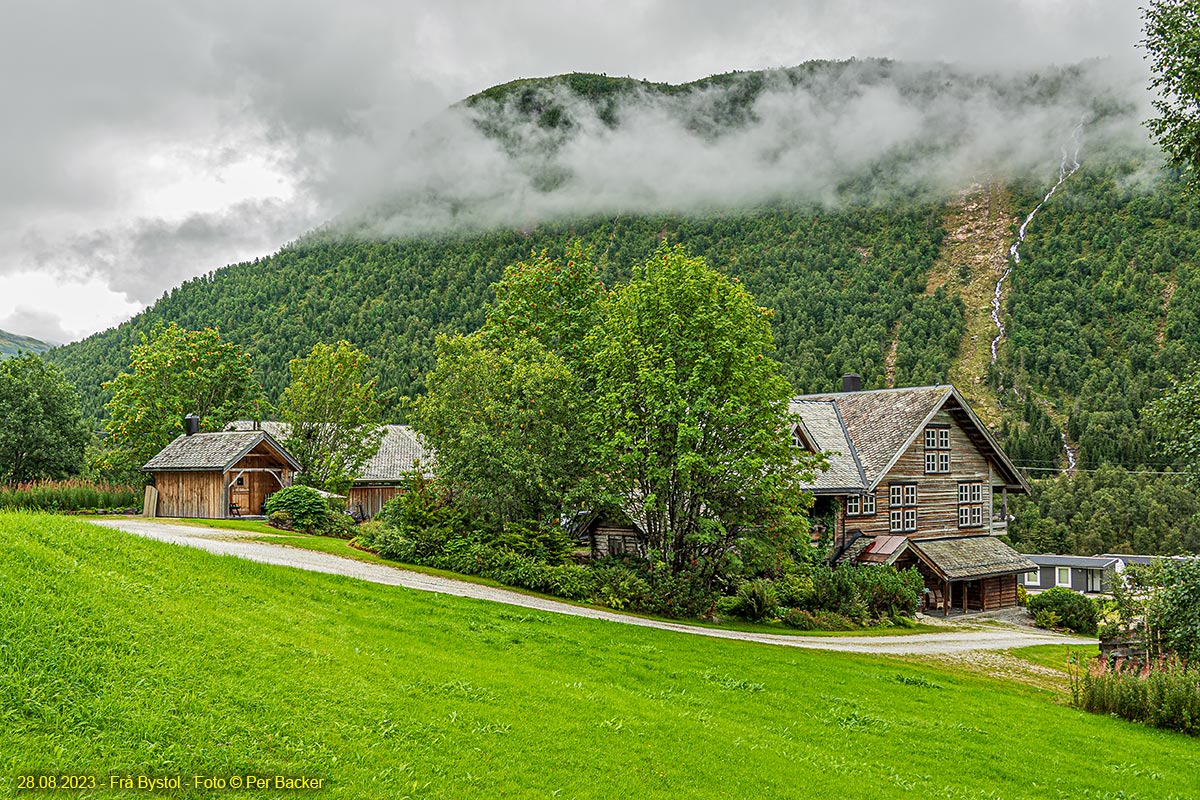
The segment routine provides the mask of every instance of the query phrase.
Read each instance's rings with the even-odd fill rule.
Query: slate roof
[[[356,478],[355,482],[375,482],[398,481],[413,471],[415,464],[419,461],[421,468],[427,475],[434,462],[433,452],[422,445],[418,436],[411,427],[402,425],[384,425],[384,434],[378,452],[365,466],[362,474]],[[289,431],[287,424],[276,421],[263,421],[257,426],[281,441],[287,438]],[[237,420],[226,426],[226,430],[250,430],[257,424],[249,420]]]
[[[953,581],[1030,572],[1038,567],[1034,563],[994,537],[984,535],[967,537],[934,537],[909,540],[909,546],[913,549],[947,579]]]
[[[364,468],[363,473],[355,481],[384,481],[399,480],[412,472],[418,465],[427,475],[434,461],[432,451],[427,449],[422,445],[416,432],[410,426],[396,425],[386,425],[384,435],[378,452]]]
[[[151,472],[174,471],[223,471],[229,469],[258,444],[265,441],[286,460],[293,469],[300,469],[293,457],[266,431],[228,431],[180,435],[143,466],[143,471]]]
[[[939,409],[945,408],[959,423],[970,438],[1006,478],[1008,489],[1029,493],[1028,483],[1003,452],[982,423],[951,385],[928,386],[805,395],[793,399],[791,406],[807,425],[810,413],[818,415],[821,404],[833,404],[863,473],[867,490],[873,490],[923,430],[925,425]]]
[[[1094,569],[1114,569],[1120,560],[1116,557],[1093,557],[1051,554],[1023,554],[1025,558],[1039,566],[1059,566]]]
[[[800,415],[800,427],[805,439],[818,451],[828,453],[829,470],[818,473],[813,482],[806,487],[815,493],[860,493],[866,491],[866,479],[855,448],[851,442],[840,417],[836,403],[831,400],[807,400],[798,398],[790,403],[789,412]]]
[[[849,436],[853,442],[867,480],[871,484],[880,479],[896,456],[905,448],[907,443],[944,401],[949,391],[947,386],[928,387],[849,392],[806,396],[795,399],[797,403],[804,401],[823,401],[835,404]]]

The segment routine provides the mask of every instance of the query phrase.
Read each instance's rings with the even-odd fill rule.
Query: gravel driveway
[[[513,591],[465,582],[283,545],[246,540],[263,534],[195,527],[138,519],[97,519],[92,523],[169,543],[195,547],[216,554],[235,556],[253,561],[351,577],[370,582],[508,604],[536,610],[704,636],[821,650],[894,655],[946,654],[977,650],[1002,650],[1038,644],[1093,644],[1097,641],[1014,627],[972,628],[947,626],[947,632],[875,637],[819,637],[733,631],[634,617],[611,611],[582,607]]]

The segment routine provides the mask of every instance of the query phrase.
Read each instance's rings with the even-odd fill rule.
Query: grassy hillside
[[[0,359],[10,357],[22,352],[27,352],[39,354],[44,353],[51,349],[54,345],[29,337],[11,333],[0,330]]]
[[[1192,739],[1064,708],[1054,693],[943,666],[719,641],[526,611],[211,556],[56,517],[9,513],[0,520],[0,787],[12,791],[21,773],[195,775],[281,774],[325,778],[329,797],[702,797],[835,796],[850,798],[929,797],[1192,797],[1200,790],[1200,757]],[[183,791],[178,796],[279,796],[277,792]],[[98,790],[93,796],[145,796]]]

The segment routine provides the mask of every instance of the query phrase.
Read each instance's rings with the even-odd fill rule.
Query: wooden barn
[[[299,465],[280,443],[265,430],[207,432],[190,432],[179,436],[147,463],[142,470],[151,474],[157,498],[152,514],[147,503],[147,515],[168,517],[225,518],[264,513],[263,506],[271,493],[291,484]]]
[[[355,479],[349,491],[347,509],[366,520],[377,515],[387,501],[404,492],[412,475],[418,471],[430,476],[433,462],[432,453],[425,449],[411,427],[400,425],[385,425],[383,438],[376,454],[365,466],[359,477]]]

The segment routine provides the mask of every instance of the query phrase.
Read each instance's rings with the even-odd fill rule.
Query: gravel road
[[[345,576],[375,583],[508,604],[536,610],[704,636],[821,650],[892,655],[932,655],[984,650],[1001,650],[1038,644],[1096,644],[1096,641],[1058,635],[1051,632],[999,626],[985,628],[948,625],[946,632],[876,637],[825,637],[784,635],[726,630],[634,617],[611,611],[582,607],[503,589],[418,573],[400,568],[362,562],[330,554],[246,539],[262,534],[195,527],[138,519],[97,519],[93,523],[160,541],[199,548],[215,554],[230,555],[259,562]]]

